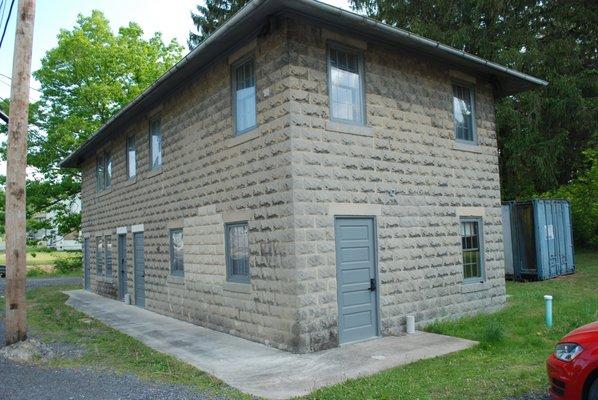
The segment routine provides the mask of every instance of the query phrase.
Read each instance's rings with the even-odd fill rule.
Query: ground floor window
[[[101,275],[103,270],[104,257],[104,247],[103,238],[101,237],[96,237],[96,271],[97,275]]]
[[[250,281],[249,262],[248,223],[246,222],[227,223],[225,228],[226,240],[227,281],[247,283]]]
[[[184,275],[183,238],[183,229],[171,229],[170,232],[170,250],[171,268],[171,272],[173,275],[182,276]]]
[[[465,281],[478,281],[482,279],[483,275],[483,251],[482,228],[482,220],[478,218],[462,218],[460,222],[460,233],[462,246],[464,277]]]
[[[104,244],[105,256],[106,277],[111,277],[112,275],[112,245],[111,236],[105,236]]]

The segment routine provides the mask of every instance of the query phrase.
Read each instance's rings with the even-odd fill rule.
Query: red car
[[[554,353],[547,358],[547,367],[550,384],[550,393],[552,398],[556,400],[598,400],[598,321],[574,330],[560,340],[555,349]]]

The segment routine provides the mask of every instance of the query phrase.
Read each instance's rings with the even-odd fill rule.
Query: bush
[[[49,275],[49,273],[43,269],[38,267],[34,267],[27,270],[27,272],[26,276],[31,278],[32,277],[42,277],[48,275]]]
[[[598,149],[591,149],[584,152],[584,156],[590,162],[590,168],[588,172],[569,183],[559,188],[544,195],[544,197],[557,198],[562,198],[570,201],[571,207],[574,241],[577,244],[594,248],[598,248]]]
[[[69,257],[65,258],[61,258],[54,261],[54,266],[56,271],[60,273],[67,273],[82,270],[82,259],[79,257]]]

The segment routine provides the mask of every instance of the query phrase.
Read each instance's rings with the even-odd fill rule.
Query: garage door
[[[336,217],[335,222],[337,278],[339,310],[339,344],[368,339],[378,335],[378,327],[376,265],[375,231],[373,218],[346,218]]]

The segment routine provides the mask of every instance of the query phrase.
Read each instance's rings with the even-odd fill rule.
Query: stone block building
[[[127,292],[136,306],[293,352],[310,352],[383,335],[401,334],[406,315],[413,314],[420,326],[435,320],[497,310],[505,303],[503,253],[497,144],[494,105],[497,98],[545,85],[544,81],[346,11],[311,0],[253,0],[124,109],[62,163],[64,167],[82,168],[82,224],[86,289],[121,300]]]

